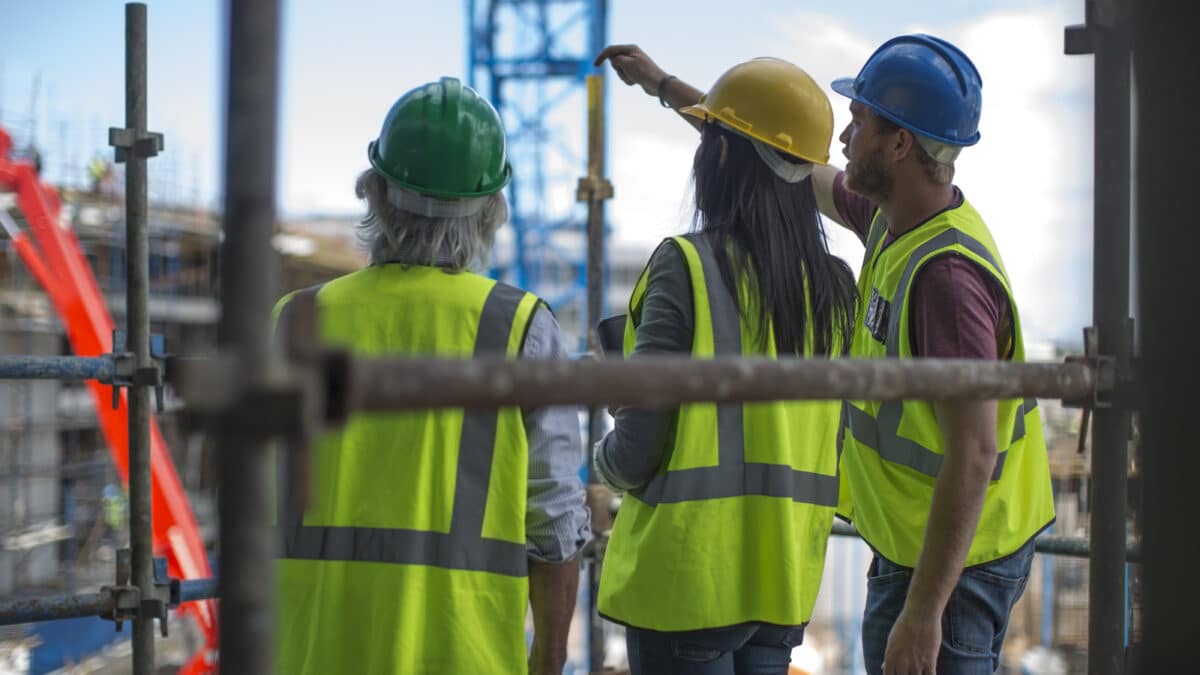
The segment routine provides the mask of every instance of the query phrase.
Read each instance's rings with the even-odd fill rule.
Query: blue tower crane
[[[591,61],[606,44],[608,1],[602,0],[466,0],[468,83],[493,103],[504,120],[509,138],[508,153],[514,171],[509,193],[513,239],[500,238],[493,254],[493,276],[534,292],[551,304],[567,334],[585,339],[586,238],[584,209],[575,202],[576,180],[586,174],[586,76],[596,72]]]

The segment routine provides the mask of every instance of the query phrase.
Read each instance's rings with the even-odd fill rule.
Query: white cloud
[[[972,57],[984,80],[984,103],[980,144],[959,156],[957,182],[985,218],[1001,250],[1020,308],[1027,338],[1077,338],[1080,327],[1089,320],[1091,299],[1089,278],[1091,203],[1091,115],[1085,102],[1091,90],[1091,60],[1063,55],[1062,37],[1067,18],[1052,9],[993,13],[965,24],[946,35]]]
[[[644,244],[648,251],[663,238],[685,231],[691,214],[689,181],[696,136],[691,134],[692,144],[687,143],[688,136],[670,138],[636,132],[621,134],[613,140],[612,155],[620,160],[612,162],[612,176],[615,192],[609,213],[618,237],[627,242]]]

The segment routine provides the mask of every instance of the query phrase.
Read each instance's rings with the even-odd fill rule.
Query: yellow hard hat
[[[777,58],[761,57],[736,65],[724,73],[696,105],[683,108],[679,112],[709,121],[718,121],[736,132],[763,142],[783,152],[814,163],[828,164],[833,130],[833,113],[828,97],[805,71],[791,63]]]

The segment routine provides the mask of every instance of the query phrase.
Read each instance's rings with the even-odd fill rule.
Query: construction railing
[[[155,573],[148,554],[149,504],[144,497],[149,465],[131,463],[133,560],[131,586],[96,594],[0,603],[0,624],[129,610],[135,622],[134,673],[147,673],[153,657],[152,619],[160,616],[155,606],[136,598],[164,598],[166,603],[211,597],[215,589],[221,601],[221,668],[228,673],[269,673],[272,662],[272,563],[279,537],[268,521],[274,473],[266,448],[270,439],[286,440],[292,467],[304,466],[306,444],[321,427],[338,425],[354,412],[445,407],[558,404],[667,406],[681,403],[816,399],[1054,398],[1092,411],[1093,462],[1090,540],[1042,535],[1035,545],[1040,552],[1090,558],[1089,671],[1097,674],[1125,672],[1125,564],[1143,554],[1126,536],[1127,447],[1131,412],[1138,401],[1171,407],[1160,391],[1182,391],[1165,355],[1147,355],[1157,381],[1144,372],[1135,388],[1132,332],[1129,319],[1130,169],[1129,11],[1124,1],[1087,0],[1087,25],[1067,30],[1068,53],[1096,53],[1096,124],[1094,325],[1086,332],[1085,354],[1058,364],[936,360],[792,360],[646,358],[635,362],[588,360],[554,363],[520,361],[363,359],[314,345],[315,308],[298,301],[283,348],[272,350],[270,310],[279,293],[273,249],[278,101],[279,0],[232,0],[229,8],[224,241],[222,249],[221,350],[217,358],[172,364],[173,377],[191,409],[210,423],[220,443],[220,517],[221,579],[174,582]],[[589,204],[589,326],[599,320],[604,201],[612,191],[594,161],[577,195]],[[111,378],[120,366],[115,360],[12,357],[0,360],[0,377]],[[1147,227],[1139,230],[1140,278],[1154,280],[1157,268],[1188,269],[1190,247],[1172,246]],[[1146,577],[1154,580],[1155,567],[1182,570],[1172,553],[1194,551],[1194,543],[1173,544],[1179,537],[1171,522],[1146,521]],[[141,347],[146,343],[143,260],[129,267],[130,333],[135,370],[158,368]],[[1161,579],[1146,603],[1147,646],[1154,641],[1156,628],[1173,637],[1180,633],[1159,608],[1186,606],[1177,598],[1167,599]],[[1188,447],[1161,416],[1146,414],[1144,437],[1173,442],[1153,450],[1178,459]],[[146,184],[130,179],[130,261],[144,254],[144,219],[135,217]],[[1138,97],[1142,115],[1156,115],[1174,92],[1156,71]],[[1186,194],[1161,171],[1139,185],[1147,209],[1169,209],[1153,197]],[[1185,53],[1183,31],[1176,26],[1162,41],[1142,40],[1149,63]],[[1142,333],[1174,337],[1183,333],[1163,311],[1147,311]],[[1142,664],[1167,663],[1184,653],[1182,645],[1160,642]],[[1146,511],[1160,513],[1183,497],[1146,490]],[[602,106],[592,102],[590,148],[602,145]],[[1180,479],[1147,459],[1147,473],[1164,481]],[[1150,1],[1138,7],[1149,17],[1164,17],[1167,10]],[[144,111],[127,122],[135,135],[145,131]],[[593,644],[592,668],[599,671],[604,652]],[[597,440],[601,416],[593,411],[590,438]],[[1145,133],[1168,151],[1162,130]],[[838,524],[832,534],[854,536],[854,529]],[[146,404],[130,419],[140,427]],[[1181,128],[1187,124],[1180,116],[1164,116]]]

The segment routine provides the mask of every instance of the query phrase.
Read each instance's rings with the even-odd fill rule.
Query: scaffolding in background
[[[605,77],[593,64],[594,57],[607,44],[608,0],[466,0],[467,83],[490,100],[505,121],[513,177],[508,191],[513,238],[510,245],[499,244],[493,256],[494,276],[547,299],[567,333],[584,344],[591,324],[587,322],[586,292],[589,276],[586,257],[588,248],[586,221],[575,204],[576,180],[586,169],[591,149],[579,143],[585,127],[588,76]]]
[[[1095,325],[1086,333],[1085,354],[1057,364],[925,360],[760,362],[738,359],[647,359],[637,363],[580,361],[547,365],[520,362],[359,359],[312,344],[315,307],[299,301],[284,353],[271,349],[270,309],[277,295],[273,250],[280,2],[233,1],[230,7],[227,139],[225,178],[226,238],[222,245],[221,352],[213,359],[180,362],[172,374],[192,409],[208,419],[220,441],[222,574],[216,590],[222,602],[221,665],[229,673],[263,673],[271,670],[272,559],[277,537],[268,520],[274,470],[266,448],[270,438],[285,440],[292,469],[304,465],[306,443],[321,426],[334,426],[357,411],[564,403],[657,405],[694,401],[728,402],[784,399],[1057,398],[1092,411],[1094,449],[1091,540],[1040,536],[1038,551],[1089,556],[1089,672],[1166,672],[1190,661],[1190,622],[1198,593],[1186,582],[1198,543],[1175,524],[1190,511],[1194,460],[1185,427],[1196,358],[1189,334],[1162,298],[1187,287],[1192,220],[1186,217],[1190,176],[1178,170],[1190,164],[1196,130],[1188,116],[1195,89],[1181,91],[1171,75],[1191,42],[1170,3],[1088,0],[1087,26],[1067,31],[1068,53],[1096,53],[1096,148]],[[130,602],[118,592],[37,600],[24,607],[0,602],[0,623],[128,609],[135,621],[134,672],[141,674],[153,657],[153,603]],[[1142,353],[1136,360],[1129,312],[1130,97],[1133,93],[1139,116],[1138,206],[1143,222],[1157,225],[1137,229]],[[131,502],[135,597],[162,597],[146,553],[150,511],[144,487],[150,470],[140,447],[139,493]],[[1126,540],[1130,415],[1139,412],[1146,485],[1136,508],[1145,551]],[[1125,565],[1144,555],[1144,647],[1133,660],[1126,646]],[[49,364],[35,356],[0,358],[1,377],[62,377],[77,363]],[[144,266],[130,265],[130,307],[145,300]],[[199,580],[170,600],[212,595],[212,580]],[[157,369],[138,337],[138,368]],[[1139,87],[1129,89],[1131,33]],[[594,165],[588,205],[601,208]],[[130,217],[130,237],[144,236],[144,224]],[[145,255],[145,245],[133,245],[129,257]],[[144,115],[129,128],[145,131]],[[135,383],[146,402],[151,388]],[[143,322],[144,310],[129,316]]]

